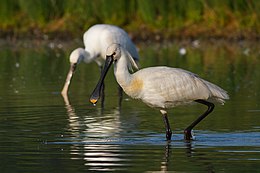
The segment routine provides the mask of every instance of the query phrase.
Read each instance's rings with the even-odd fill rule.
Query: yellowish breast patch
[[[142,90],[143,86],[143,81],[137,78],[135,79],[133,79],[130,84],[130,86],[129,84],[126,88],[125,86],[125,92],[129,95],[133,96],[133,97],[135,96]]]

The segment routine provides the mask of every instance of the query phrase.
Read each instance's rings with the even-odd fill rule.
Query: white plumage
[[[66,81],[62,90],[62,95],[67,95],[73,74],[75,70],[77,65],[82,61],[86,63],[89,63],[95,61],[101,69],[104,60],[106,57],[106,51],[107,47],[113,43],[117,43],[121,45],[128,51],[135,60],[138,60],[139,58],[137,50],[135,46],[131,40],[126,32],[122,29],[118,27],[113,25],[103,24],[96,24],[89,28],[84,34],[83,39],[85,47],[85,49],[81,48],[78,48],[73,51],[70,55],[70,65],[71,63],[70,69],[67,76]]]
[[[155,108],[159,108],[163,116],[166,128],[166,138],[171,140],[171,131],[166,112],[167,108],[169,108],[194,102],[200,103],[208,106],[208,110],[196,120],[191,125],[185,129],[185,139],[189,140],[192,138],[191,133],[192,128],[194,127],[214,109],[214,105],[212,101],[218,102],[223,104],[225,99],[229,99],[228,93],[216,85],[209,82],[201,78],[197,75],[191,72],[182,69],[163,66],[144,68],[132,74],[129,71],[131,65],[137,67],[131,55],[121,46],[117,44],[111,44],[107,50],[107,61],[99,82],[90,99],[91,103],[96,103],[99,97],[100,90],[106,73],[113,61],[114,63],[114,73],[117,81],[126,93],[133,98],[141,100],[148,105]]]
[[[123,88],[128,95],[134,98],[139,99],[153,107],[162,108],[168,108],[192,102],[197,99],[216,101],[224,104],[224,100],[228,97],[225,91],[219,87],[198,77],[197,75],[185,70],[177,68],[173,68],[162,66],[160,67],[152,67],[143,69],[138,71],[131,76],[132,80],[131,81],[142,81],[142,88],[137,92],[132,92],[127,88],[131,88],[131,82],[129,83],[130,85],[122,84],[124,86]]]

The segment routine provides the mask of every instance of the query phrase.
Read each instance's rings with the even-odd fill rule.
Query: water
[[[252,172],[260,172],[260,106],[259,91],[260,81],[260,50],[257,43],[239,43],[211,42],[203,43],[198,47],[188,42],[177,43],[149,44],[139,43],[142,67],[157,65],[165,65],[183,68],[194,72],[206,79],[218,84],[229,92],[231,98],[224,106],[218,105],[212,113],[194,129],[195,140],[190,142],[183,141],[183,129],[205,110],[205,106],[197,105],[186,107],[179,107],[169,111],[169,118],[173,132],[173,141],[166,142],[162,118],[159,111],[150,108],[139,101],[133,100],[124,95],[121,109],[118,105],[117,86],[111,69],[106,80],[106,92],[105,105],[102,110],[99,102],[96,106],[91,105],[88,99],[97,81],[100,71],[95,64],[80,64],[73,79],[69,95],[69,105],[65,105],[65,101],[60,94],[68,69],[68,57],[70,52],[78,43],[65,44],[61,43],[52,43],[22,42],[18,44],[1,44],[0,51],[0,146],[0,172],[127,172]],[[188,54],[180,55],[178,50],[183,46]]]

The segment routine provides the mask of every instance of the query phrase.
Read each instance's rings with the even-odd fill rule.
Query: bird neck
[[[83,56],[84,57],[84,61],[85,63],[89,63],[93,61],[95,58],[96,57],[97,57],[96,53],[93,51],[89,49],[85,49]]]
[[[119,85],[124,89],[124,87],[128,85],[131,81],[132,78],[132,74],[129,72],[128,65],[129,62],[128,61],[127,56],[121,56],[121,57],[116,63],[114,66],[114,74]]]

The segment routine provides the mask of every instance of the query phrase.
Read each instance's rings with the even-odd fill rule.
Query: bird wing
[[[106,56],[106,50],[108,46],[114,43],[116,43],[120,44],[126,49],[127,49],[134,59],[138,59],[138,53],[135,46],[131,40],[126,32],[122,29],[118,27],[113,25],[103,24],[97,24],[88,29],[84,34],[83,38],[84,42],[85,47],[86,45],[86,50],[90,52],[93,56],[98,55],[100,55],[104,60]]]
[[[185,70],[176,68],[162,67],[150,67],[152,68],[147,68],[139,71],[135,73],[136,78],[142,77],[143,81],[143,87],[142,92],[140,92],[139,98],[141,99],[149,105],[165,108],[169,107],[173,107],[179,105],[188,103],[198,99],[202,99],[206,100],[212,96],[212,93],[209,87],[212,87],[206,84],[204,80],[198,77],[197,75]]]

